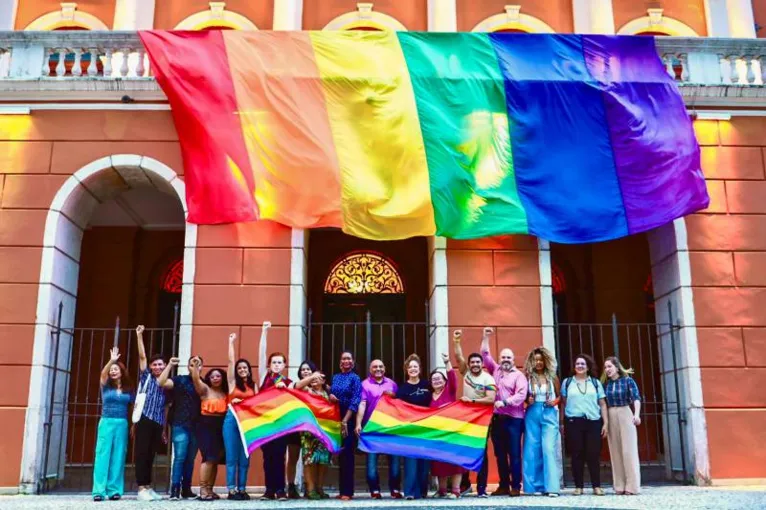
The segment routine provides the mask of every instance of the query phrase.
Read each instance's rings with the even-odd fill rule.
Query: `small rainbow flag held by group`
[[[487,440],[488,430],[493,411],[492,406],[463,403],[459,401],[440,408],[425,408],[384,396],[377,405],[361,434],[359,446],[362,451],[381,454],[400,455],[444,462],[458,465],[470,470],[479,470],[482,464]]]
[[[269,219],[295,228],[337,227],[356,237],[381,240],[437,235],[461,240],[511,234],[531,234],[553,242],[580,243],[603,241],[649,230],[707,207],[709,199],[700,165],[700,151],[681,95],[658,55],[653,37],[539,34],[437,33],[349,31],[296,32],[228,31],[180,32],[147,31],[140,34],[151,60],[153,73],[170,101],[183,155],[190,222],[205,224]]]
[[[320,397],[299,390],[271,388],[230,407],[236,416],[244,446],[248,456],[263,444],[276,438],[296,432],[310,432],[332,453],[339,453],[341,444],[340,412],[338,406]]]

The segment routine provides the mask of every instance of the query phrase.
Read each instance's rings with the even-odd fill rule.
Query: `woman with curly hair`
[[[524,492],[528,494],[546,494],[551,497],[558,497],[560,489],[559,472],[557,458],[557,451],[560,441],[558,404],[560,388],[556,372],[557,363],[551,352],[543,346],[532,350],[527,357],[525,364],[525,372],[527,376],[529,389],[525,419],[525,431],[523,455],[523,480]]]
[[[225,372],[217,367],[208,371],[203,380],[200,376],[200,361],[198,357],[191,358],[189,369],[195,388],[201,399],[201,416],[196,428],[198,443],[202,458],[202,464],[200,472],[200,495],[198,499],[208,501],[219,499],[214,490],[218,466],[224,460],[223,425],[224,417],[228,409],[227,399],[229,392],[227,377]],[[170,362],[177,364],[179,359],[173,358]]]
[[[587,462],[594,494],[602,497],[606,494],[600,485],[600,469],[599,462],[602,444],[602,438],[606,437],[609,423],[604,391],[602,383],[597,379],[596,366],[593,358],[585,354],[580,354],[574,360],[574,375],[565,379],[561,386],[561,396],[564,402],[565,434],[569,451],[572,457],[572,468],[575,485],[574,496],[582,495],[584,486],[584,467]]]

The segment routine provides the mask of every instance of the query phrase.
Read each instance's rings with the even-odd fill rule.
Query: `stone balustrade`
[[[67,99],[112,99],[109,93],[129,95],[132,99],[165,100],[164,96],[151,75],[149,60],[136,32],[76,31],[30,32],[0,32],[0,97],[6,100]],[[665,64],[669,73],[678,83],[688,102],[702,100],[697,104],[704,104],[706,99],[724,98],[735,99],[743,103],[766,99],[766,39],[736,39],[660,37],[656,39],[659,55]]]

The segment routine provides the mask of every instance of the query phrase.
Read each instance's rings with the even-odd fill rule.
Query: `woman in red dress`
[[[442,371],[438,370],[431,371],[430,379],[432,390],[432,397],[431,408],[439,408],[456,401],[458,381],[456,372],[452,367],[448,354],[441,354],[446,370],[446,378]],[[459,466],[434,460],[431,464],[431,475],[438,477],[439,490],[436,496],[454,499],[460,497],[460,483],[462,475],[466,470]]]

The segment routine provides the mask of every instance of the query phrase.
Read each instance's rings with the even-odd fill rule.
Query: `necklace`
[[[584,385],[585,386],[581,387],[580,383],[576,378],[575,381],[579,392],[583,395],[586,395],[587,391],[587,379],[584,383]]]

